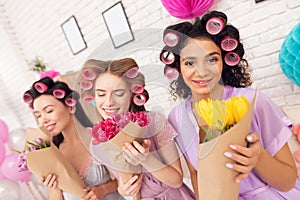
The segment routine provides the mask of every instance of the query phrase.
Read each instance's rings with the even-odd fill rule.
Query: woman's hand
[[[136,175],[134,176],[125,183],[120,179],[119,180],[118,192],[123,196],[125,197],[128,196],[137,196],[138,192],[139,193],[141,185],[142,185],[143,174],[138,175],[140,176]]]
[[[83,190],[86,192],[88,193],[80,200],[102,200],[104,196],[104,194],[101,188],[101,185],[97,186],[89,187],[87,187]]]
[[[56,179],[56,176],[53,174],[48,174],[48,176],[46,177],[41,177],[39,181],[41,181],[39,182],[46,186],[50,189],[53,190],[58,189],[57,187],[58,183]]]
[[[226,163],[226,167],[234,170],[240,173],[236,178],[235,180],[239,183],[242,179],[246,178],[253,169],[257,163],[263,149],[261,145],[260,146],[260,141],[259,134],[254,132],[255,133],[250,133],[246,138],[246,139],[248,143],[247,147],[244,147],[239,145],[233,144],[229,146],[233,151],[229,152],[229,151],[224,153],[225,156],[231,159],[236,162],[229,163]]]
[[[146,160],[149,154],[149,151],[151,144],[150,140],[146,139],[143,142],[143,144],[139,144],[137,141],[133,141],[133,145],[129,143],[125,143],[123,147],[123,155],[126,160],[133,165],[137,166],[138,165],[142,163]]]

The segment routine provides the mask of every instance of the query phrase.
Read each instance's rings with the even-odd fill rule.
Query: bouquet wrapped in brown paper
[[[49,137],[45,134],[39,129],[31,128],[27,128],[27,138],[26,138],[29,143],[32,143],[32,141],[40,140],[41,139],[49,144],[46,148],[35,149],[34,151],[30,151],[26,153],[26,163],[29,170],[33,173],[39,176],[46,176],[49,174],[55,174],[57,178],[58,183],[58,187],[64,191],[79,197],[80,198],[87,194],[83,190],[85,187],[83,180],[82,180],[74,167],[64,157],[55,145],[50,141]]]
[[[91,134],[94,139],[92,143],[91,150],[92,154],[103,163],[110,168],[117,171],[120,179],[125,183],[134,175],[141,173],[142,166],[140,165],[135,166],[126,161],[122,153],[122,148],[125,143],[131,143],[134,141],[141,143],[143,142],[144,138],[149,138],[151,133],[149,127],[149,118],[146,113],[142,112],[135,113],[131,112],[128,112],[123,114],[119,114],[100,122],[93,127],[90,131]],[[134,199],[139,199],[139,197],[134,197]]]
[[[233,97],[226,102],[222,101],[217,102],[210,100],[210,102],[202,102],[195,106],[200,116],[204,118],[209,126],[210,134],[208,129],[206,136],[212,137],[212,132],[216,132],[216,129],[223,130],[216,138],[209,138],[199,145],[198,152],[198,171],[197,175],[198,181],[198,185],[199,199],[204,200],[237,200],[240,184],[235,181],[235,179],[238,173],[225,167],[226,162],[227,163],[231,161],[224,156],[224,152],[228,151],[231,144],[238,144],[246,147],[246,142],[245,137],[249,134],[253,111],[254,108],[255,96],[250,105],[245,97]],[[200,109],[208,109],[211,111],[207,112]],[[209,117],[211,119],[205,119],[205,118]]]

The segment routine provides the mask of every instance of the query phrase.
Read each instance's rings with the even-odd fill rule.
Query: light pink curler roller
[[[239,55],[237,53],[233,52],[230,52],[226,54],[224,58],[225,63],[230,66],[234,66],[238,64],[239,63],[241,59]]]
[[[171,67],[167,68],[165,72],[165,76],[171,81],[173,81],[177,79],[179,75],[179,73],[177,69],[176,68],[172,68]]]
[[[172,64],[175,60],[175,57],[173,53],[168,51],[164,51],[166,52],[162,53],[161,58],[162,62],[167,65],[168,65]]]
[[[138,76],[139,71],[137,70],[140,69],[136,66],[137,67],[134,67],[128,70],[125,74],[128,78],[134,78]]]
[[[214,18],[209,19],[206,24],[206,28],[207,32],[213,35],[215,35],[221,32],[221,31],[224,27],[225,26],[224,21],[220,18],[216,17],[212,17]]]
[[[134,94],[133,100],[134,104],[138,105],[136,106],[141,106],[145,104],[146,103],[146,99],[145,95],[141,94],[136,94],[135,96]]]
[[[52,95],[58,99],[60,99],[64,98],[65,94],[65,91],[61,89],[55,89],[52,93],[54,94]]]
[[[224,38],[221,42],[221,48],[226,51],[231,51],[237,48],[238,44],[238,41],[234,38],[232,38],[228,36]]]
[[[170,32],[169,32],[165,34],[163,40],[166,45],[170,47],[173,47],[177,45],[179,41],[179,37],[176,33]]]

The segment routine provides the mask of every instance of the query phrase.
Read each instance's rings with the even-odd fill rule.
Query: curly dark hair
[[[175,33],[180,37],[176,46],[172,47],[166,45],[163,49],[160,54],[160,59],[162,62],[162,57],[165,52],[170,52],[174,54],[175,60],[173,63],[165,65],[164,72],[169,68],[174,68],[178,70],[179,74],[178,79],[171,82],[170,86],[171,90],[170,92],[174,99],[178,97],[185,99],[191,95],[191,89],[186,85],[180,72],[180,54],[181,50],[185,47],[189,39],[207,39],[213,41],[221,50],[222,57],[223,63],[223,69],[220,82],[225,85],[229,85],[235,87],[249,87],[252,83],[251,76],[251,72],[248,66],[247,60],[243,58],[245,52],[244,51],[243,45],[240,40],[240,37],[238,29],[231,25],[227,23],[227,16],[222,12],[217,11],[213,11],[206,14],[201,18],[197,18],[193,24],[189,22],[181,22],[177,24],[169,26],[164,30],[164,35],[171,32]],[[239,45],[232,51],[239,55],[241,59],[239,63],[234,66],[230,66],[224,62],[224,57],[227,52],[221,48],[221,42],[224,38],[228,36],[237,40]],[[206,29],[206,22],[213,17],[217,17],[223,20],[225,26],[219,34],[213,35],[209,33]]]
[[[81,124],[82,126],[87,127],[92,127],[93,125],[83,110],[81,105],[79,101],[80,95],[75,91],[69,88],[69,87],[65,82],[59,81],[54,82],[50,77],[45,77],[33,83],[30,89],[25,92],[23,96],[24,101],[29,104],[29,107],[33,108],[33,106],[34,100],[42,95],[51,95],[55,97],[53,93],[54,93],[55,90],[59,90],[64,91],[65,95],[63,95],[63,97],[58,98],[56,97],[57,100],[61,102],[64,106],[69,107],[71,106],[66,103],[66,100],[69,98],[74,99],[76,102],[74,106],[76,107],[75,116]],[[58,147],[62,142],[64,138],[63,137],[62,133],[58,134],[58,135],[53,137],[53,143]],[[37,89],[37,84],[41,84],[45,86],[42,90]]]
[[[131,58],[122,58],[124,59],[106,61],[91,59],[86,61],[84,64],[79,77],[79,83],[82,81],[89,81],[92,85],[92,87],[88,89],[82,89],[81,95],[84,99],[84,95],[94,96],[95,94],[95,88],[94,88],[97,77],[106,72],[108,72],[114,75],[121,77],[126,83],[129,88],[134,84],[143,85],[144,87],[145,83],[145,79],[143,74],[139,72],[137,76],[132,78],[129,78],[125,75],[127,71],[133,68],[138,66],[135,60]],[[146,111],[144,105],[136,105],[133,101],[133,100],[135,93],[131,93],[131,98],[129,110],[133,112]],[[83,72],[86,70],[92,71],[95,75],[96,77],[91,80],[85,80],[87,79],[83,76]],[[149,98],[149,94],[145,88],[142,93],[145,97],[147,102]]]

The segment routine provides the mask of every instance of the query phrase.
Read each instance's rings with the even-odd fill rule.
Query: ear
[[[70,107],[68,108],[71,114],[75,114],[76,110],[75,106]]]

